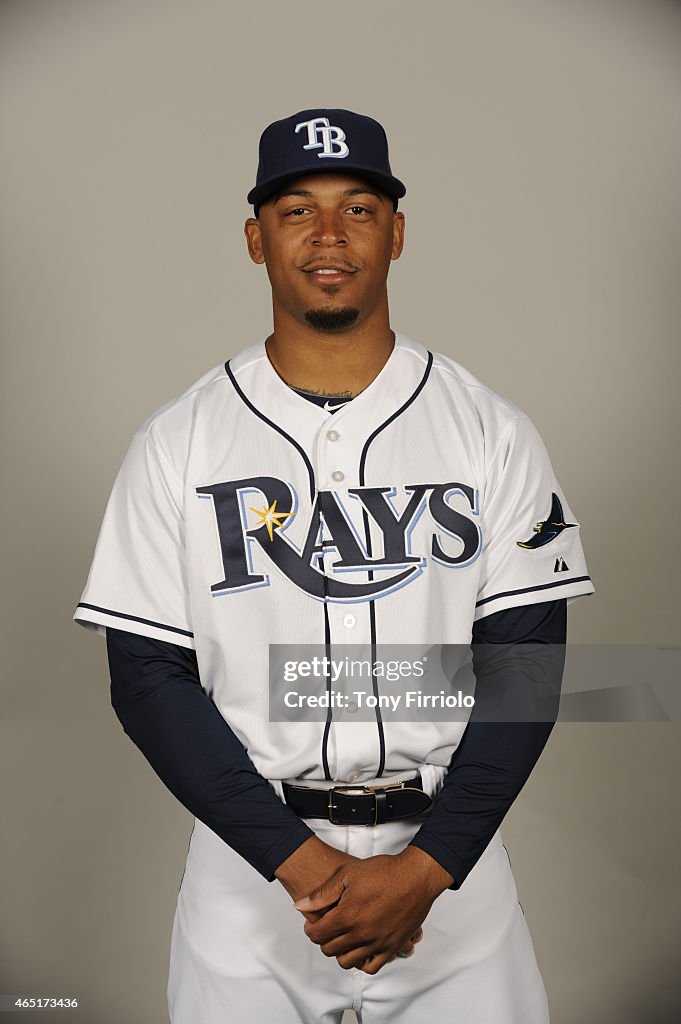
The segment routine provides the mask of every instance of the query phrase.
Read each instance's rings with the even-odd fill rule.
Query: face
[[[258,219],[250,218],[244,224],[249,253],[255,263],[265,264],[272,289],[275,318],[289,318],[320,331],[342,332],[365,322],[381,308],[387,308],[387,278],[390,262],[401,255],[404,235],[404,216],[393,211],[392,200],[361,177],[325,172],[296,178],[260,207]]]

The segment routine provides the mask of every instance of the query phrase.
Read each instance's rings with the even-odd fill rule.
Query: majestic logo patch
[[[298,496],[292,484],[274,477],[254,477],[197,487],[196,496],[213,502],[224,576],[210,587],[213,597],[270,585],[269,575],[255,570],[253,555],[259,549],[276,568],[305,593],[321,601],[344,602],[368,601],[388,594],[420,577],[429,560],[448,568],[463,568],[475,561],[482,548],[478,492],[464,483],[418,484],[403,487],[399,499],[397,487],[357,487],[343,492],[319,491],[311,508],[305,536],[298,532],[299,546],[286,534],[296,515],[299,521]],[[433,527],[425,554],[412,552],[413,532],[426,511]],[[451,502],[456,499],[460,508],[455,508]]]
[[[298,133],[301,129],[307,129],[307,143],[302,147],[306,150],[322,149],[317,154],[318,158],[331,158],[342,159],[348,157],[350,150],[346,143],[346,135],[340,127],[330,125],[329,119],[325,117],[318,117],[296,125],[294,133]]]
[[[569,567],[565,561],[562,557],[558,557],[555,561],[554,568],[554,573],[560,572],[569,571]]]
[[[527,549],[535,549],[549,543],[560,535],[564,529],[578,526],[575,524],[565,523],[562,506],[557,494],[552,492],[552,502],[549,515],[546,520],[538,522],[534,528],[534,535],[526,541],[517,541],[518,546]]]

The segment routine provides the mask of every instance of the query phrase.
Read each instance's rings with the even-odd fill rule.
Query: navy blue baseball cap
[[[391,197],[396,209],[398,199],[406,195],[406,188],[400,180],[393,176],[389,161],[387,137],[382,125],[373,118],[342,109],[314,108],[301,111],[289,117],[273,122],[262,133],[259,145],[259,160],[255,185],[248,194],[247,201],[254,206],[256,216],[260,204],[277,191],[284,182],[298,176],[326,171],[341,173],[355,173],[369,180]]]

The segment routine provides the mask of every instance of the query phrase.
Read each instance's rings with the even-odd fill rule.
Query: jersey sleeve
[[[502,438],[494,455],[485,485],[481,514],[482,538],[481,568],[475,613],[476,621],[487,615],[511,607],[566,598],[568,605],[579,597],[593,593],[595,588],[588,573],[580,535],[580,526],[557,480],[547,451],[535,426],[525,414],[520,412]]]
[[[115,480],[105,511],[86,585],[72,618],[78,623],[104,637],[108,626],[194,649],[195,645],[191,621],[185,557],[184,524],[180,483],[167,457],[159,448],[150,430],[145,426],[134,435]]]

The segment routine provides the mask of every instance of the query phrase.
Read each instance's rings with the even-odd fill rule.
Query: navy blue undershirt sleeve
[[[276,868],[315,832],[284,803],[267,780],[256,770],[246,750],[201,685],[195,650],[107,627],[106,634],[111,686],[111,703],[124,730],[174,796],[193,814],[237,852],[268,881],[274,881]]]
[[[519,671],[520,659],[513,657],[512,644],[538,644],[565,645],[567,629],[567,601],[563,599],[504,610],[481,619],[473,626],[473,645],[510,645],[501,649],[497,658],[491,657],[489,670],[476,668],[476,702],[459,745],[453,754],[447,774],[430,813],[410,843],[424,850],[451,874],[454,880],[451,889],[458,889],[485,850],[533,769],[548,739],[557,718],[562,670],[560,654],[562,647],[555,648],[559,656],[549,658],[551,680],[547,680],[540,664],[536,683],[526,675],[517,681],[524,686],[546,687],[556,699],[550,699],[542,721],[477,721],[477,696],[480,686],[495,685],[500,679],[513,686],[513,674]]]
[[[125,731],[178,800],[271,882],[278,866],[314,832],[278,796],[254,766],[242,744],[201,686],[195,652],[184,647],[107,627],[107,646],[111,684],[111,703]],[[474,710],[432,811],[412,841],[431,855],[454,876],[453,890],[459,887],[489,842],[530,773],[549,736],[554,722],[522,723],[475,723]],[[472,640],[480,644],[522,642],[565,643],[566,604],[564,600],[502,611],[479,620]]]

